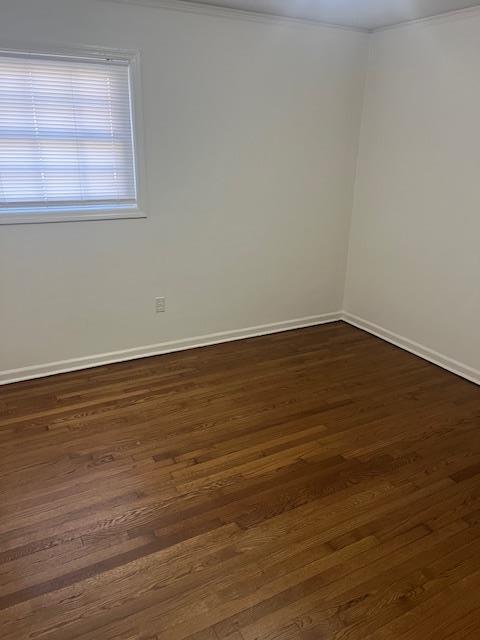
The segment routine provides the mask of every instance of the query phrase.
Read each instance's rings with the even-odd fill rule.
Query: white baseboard
[[[480,371],[473,368],[352,314],[347,312],[330,313],[263,325],[176,340],[145,346],[53,362],[21,368],[0,371],[0,385],[38,378],[125,361],[243,339],[324,324],[342,320],[416,355],[470,381],[480,385]]]
[[[347,312],[343,312],[341,319],[350,324],[395,345],[451,372],[479,385],[480,385],[480,371],[470,367],[460,362],[448,357],[425,346],[415,342],[359,317]]]
[[[330,313],[263,325],[176,340],[129,349],[53,362],[21,368],[0,371],[0,385],[6,384],[94,367],[102,365],[169,353],[194,348],[259,336],[334,322],[341,319],[341,312]]]

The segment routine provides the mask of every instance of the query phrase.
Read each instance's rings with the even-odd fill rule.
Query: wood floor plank
[[[342,322],[18,383],[0,388],[0,637],[4,640],[314,640],[468,640],[480,637],[480,388]]]

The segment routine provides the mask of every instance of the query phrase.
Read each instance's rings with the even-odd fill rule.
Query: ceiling
[[[411,20],[428,17],[451,11],[480,6],[480,0],[187,0],[192,3],[238,9],[247,11],[313,20],[328,23],[371,30],[378,28]],[[150,5],[155,3],[150,0]]]

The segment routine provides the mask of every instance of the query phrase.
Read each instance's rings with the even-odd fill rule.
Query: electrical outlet
[[[166,311],[166,301],[165,297],[159,297],[155,298],[155,307],[156,313],[161,313]]]

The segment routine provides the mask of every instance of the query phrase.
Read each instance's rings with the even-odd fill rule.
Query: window
[[[131,99],[131,64],[128,58],[122,59],[0,52],[0,223],[75,220],[117,217],[140,217],[137,195],[137,180]]]

